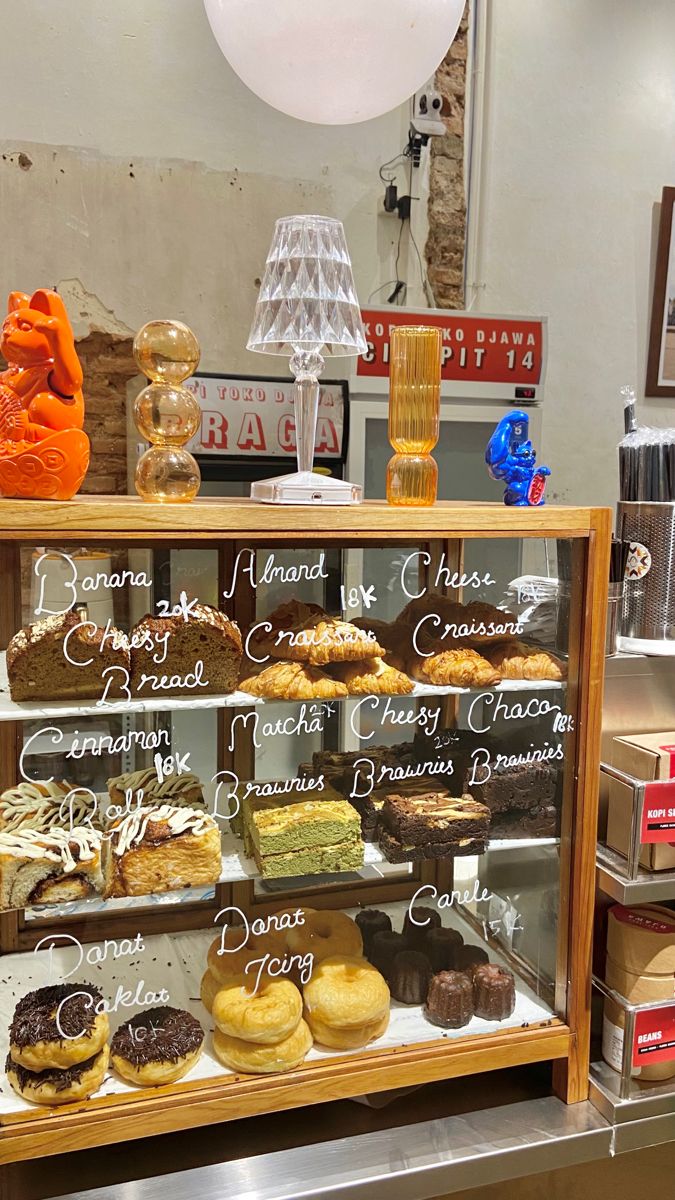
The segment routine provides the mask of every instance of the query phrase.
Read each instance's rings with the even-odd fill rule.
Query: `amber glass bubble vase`
[[[190,502],[197,495],[201,481],[199,467],[195,459],[184,447],[199,429],[201,413],[198,402],[190,390],[181,384],[196,371],[201,351],[196,336],[186,325],[174,320],[155,320],[144,325],[134,338],[133,353],[138,367],[152,381],[137,396],[134,405],[134,418],[139,434],[152,445],[138,460],[135,475],[135,487],[140,497],[149,502],[172,503]]]
[[[390,347],[389,440],[395,452],[387,466],[386,495],[388,503],[396,505],[431,506],[437,499],[438,467],[430,452],[437,444],[439,432],[441,368],[441,330],[436,328],[399,326],[391,330]]]

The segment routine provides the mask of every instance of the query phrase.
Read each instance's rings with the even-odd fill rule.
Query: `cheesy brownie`
[[[432,791],[418,794],[388,794],[385,799],[381,815],[383,827],[403,845],[425,845],[431,843],[453,844],[467,838],[487,840],[490,817],[490,810],[467,794],[459,798],[452,797],[443,791]]]
[[[487,848],[487,838],[462,838],[446,842],[428,842],[424,844],[407,844],[398,839],[386,829],[379,828],[379,845],[387,861],[393,863],[402,863],[426,860],[437,860],[462,856],[483,854]]]

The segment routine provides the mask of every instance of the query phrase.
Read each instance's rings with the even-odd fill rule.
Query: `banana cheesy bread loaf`
[[[7,648],[7,669],[11,698],[16,702],[46,700],[99,699],[107,688],[107,697],[120,697],[130,664],[129,640],[123,632],[114,628],[103,629],[86,620],[81,611],[70,610],[63,614],[47,617],[23,628],[14,635]],[[124,669],[108,671],[113,667]]]
[[[242,657],[242,641],[239,626],[224,613],[207,604],[191,604],[187,615],[179,614],[160,618],[147,613],[133,628],[129,637],[131,648],[131,689],[133,694],[143,696],[228,694],[236,689]]]

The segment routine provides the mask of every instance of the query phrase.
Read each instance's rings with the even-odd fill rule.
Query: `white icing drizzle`
[[[16,833],[0,832],[0,854],[18,858],[41,859],[61,864],[66,874],[75,870],[80,863],[95,859],[100,852],[101,844],[101,835],[98,831],[82,828],[69,831],[61,829],[52,829],[47,832],[28,828]]]
[[[0,797],[0,829],[8,832],[21,828],[31,828],[44,831],[64,824],[64,804],[67,796],[67,818],[71,824],[84,823],[93,816],[95,807],[90,794],[75,788],[65,781],[38,782],[24,781],[2,793]]]
[[[142,843],[146,836],[148,825],[163,822],[167,824],[171,835],[176,836],[188,832],[198,836],[217,827],[213,818],[202,810],[185,807],[178,808],[169,804],[155,807],[146,807],[138,809],[114,825],[112,832],[114,854],[120,856],[127,852],[133,844]]]
[[[158,797],[167,797],[178,798],[182,793],[199,789],[201,792],[201,785],[197,776],[191,772],[168,776],[161,783],[154,768],[146,768],[130,773],[121,775],[108,781],[109,789],[114,788],[123,793],[129,790],[134,792],[142,791],[145,797],[151,798]]]

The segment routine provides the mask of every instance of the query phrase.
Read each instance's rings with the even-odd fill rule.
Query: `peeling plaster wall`
[[[190,323],[202,343],[204,369],[261,370],[261,357],[247,355],[244,347],[257,293],[256,281],[263,267],[275,216],[298,208],[307,211],[333,209],[333,197],[323,184],[210,169],[199,163],[137,159],[131,175],[128,162],[97,153],[21,143],[33,166],[27,171],[0,157],[0,210],[4,227],[22,232],[5,244],[1,269],[3,290],[18,286],[27,291],[44,284],[62,286],[78,337],[97,329],[124,336],[151,318],[172,316]]]
[[[122,334],[156,315],[172,315],[192,323],[202,343],[204,368],[261,371],[261,357],[247,355],[243,347],[275,217],[294,211],[321,211],[344,219],[362,301],[379,284],[391,278],[399,223],[378,217],[382,194],[376,167],[401,149],[407,129],[407,107],[362,125],[331,129],[295,121],[265,106],[239,81],[216,46],[200,0],[86,0],[64,0],[46,7],[43,0],[24,0],[3,13],[3,61],[20,64],[20,79],[31,84],[18,103],[14,71],[0,72],[0,210],[5,231],[0,279],[3,289],[74,280],[74,318],[80,335],[94,328]]]
[[[43,0],[23,0],[3,13],[3,70],[0,74],[0,215],[3,230],[0,293],[56,285],[67,303],[85,369],[86,427],[92,443],[91,467],[83,490],[103,493],[126,490],[126,444],[124,424],[126,382],[136,371],[130,354],[132,333],[149,318],[173,317],[191,324],[201,342],[203,369],[266,374],[286,372],[285,361],[248,354],[244,348],[275,218],[293,212],[321,212],[344,220],[361,300],[393,275],[399,222],[378,216],[383,196],[377,166],[399,152],[407,134],[408,106],[375,121],[344,128],[326,128],[292,120],[264,105],[240,82],[223,57],[211,33],[201,0],[63,0],[47,6]]]

